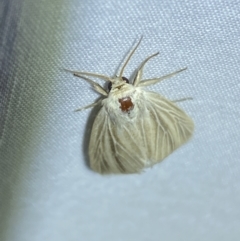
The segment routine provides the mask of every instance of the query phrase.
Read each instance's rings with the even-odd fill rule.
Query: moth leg
[[[73,111],[76,111],[74,112],[80,111],[93,107],[97,105],[101,102],[102,99],[99,100],[89,105],[79,108]]]
[[[174,100],[171,101],[173,102],[182,102],[188,100],[193,100],[193,98],[191,97],[187,97],[185,98]]]
[[[66,69],[63,69],[66,71],[71,73],[75,76],[81,77],[80,76],[84,75],[92,77],[94,77],[107,81],[111,81],[111,78],[107,76],[100,74],[88,72],[82,72],[74,71]]]
[[[158,55],[160,53],[158,52],[146,58],[141,64],[138,70],[135,78],[133,82],[134,87],[135,86],[138,86],[140,81],[141,81],[142,77],[142,75],[143,69],[146,63],[152,58]]]
[[[104,88],[102,88],[99,84],[88,78],[77,73],[78,72],[71,71],[69,72],[73,73],[73,75],[83,79],[87,81],[87,82],[91,84],[95,91],[104,96],[107,96],[108,94]],[[67,71],[69,71],[68,69]]]
[[[155,84],[165,79],[166,79],[170,78],[183,71],[187,69],[187,67],[186,67],[184,68],[183,68],[167,75],[160,77],[161,78],[156,78],[144,80],[139,83],[139,86],[147,86]]]
[[[87,77],[76,74],[73,75],[81,78],[85,80],[89,83],[91,84],[95,91],[102,95],[107,96],[108,94],[104,88],[97,83],[88,78]]]

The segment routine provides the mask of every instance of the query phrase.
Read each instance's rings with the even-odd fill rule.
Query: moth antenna
[[[121,79],[124,70],[125,68],[132,56],[133,55],[140,44],[143,37],[142,35],[141,37],[137,44],[134,48],[135,49],[131,50],[129,55],[122,68],[121,69],[119,76]]]

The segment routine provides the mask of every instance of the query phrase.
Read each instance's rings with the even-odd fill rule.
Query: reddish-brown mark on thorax
[[[125,98],[118,99],[119,103],[121,104],[120,108],[123,112],[127,112],[131,111],[134,107],[134,104],[132,102],[130,97],[123,97]]]

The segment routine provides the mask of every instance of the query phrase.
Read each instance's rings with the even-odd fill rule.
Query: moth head
[[[118,91],[118,90],[126,88],[129,84],[129,80],[125,77],[124,76],[120,77],[117,77],[113,78],[110,82],[109,80],[108,87],[108,91],[111,92],[109,91],[113,92]]]

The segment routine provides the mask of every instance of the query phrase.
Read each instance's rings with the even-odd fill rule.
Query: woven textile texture
[[[240,240],[240,150],[239,146],[240,136],[240,52],[240,5],[239,1],[153,0],[146,1],[134,0],[110,1],[91,0],[81,1],[77,0],[61,1],[0,0],[0,190],[0,241],[7,241],[77,241],[81,240],[96,241],[104,240],[119,241],[155,241],[164,240],[193,241]],[[110,76],[114,75],[131,47],[142,35],[144,39],[126,69],[124,75],[130,77],[143,59],[159,50],[160,54],[149,62],[144,69],[144,78],[158,77],[187,66],[188,70],[176,76],[148,88],[161,94],[171,100],[192,97],[193,100],[178,103],[194,120],[196,128],[192,139],[160,163],[140,174],[102,176],[93,172],[88,168],[86,155],[89,136],[92,122],[97,112],[91,109],[74,113],[75,109],[92,103],[99,97],[86,82],[64,71],[63,68],[100,73]],[[104,83],[100,80],[96,80],[100,84]]]

